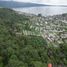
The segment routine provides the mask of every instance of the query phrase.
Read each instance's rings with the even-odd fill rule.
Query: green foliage
[[[25,35],[23,34],[23,30],[31,31],[30,30],[30,24],[26,21],[29,21],[29,18],[26,16],[17,14],[16,12],[10,9],[0,8],[0,67],[47,67],[47,63],[52,63],[57,64],[55,63],[59,64],[63,63],[63,64],[67,65],[67,45],[66,45],[67,43],[59,44],[59,47],[58,48],[54,47],[48,47],[48,45],[45,39],[44,40],[41,36],[29,35]]]

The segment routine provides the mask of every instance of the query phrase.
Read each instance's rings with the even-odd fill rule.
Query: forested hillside
[[[27,14],[27,16],[23,14],[20,14],[10,9],[4,8],[0,8],[0,67],[47,67],[47,64],[50,63],[51,63],[56,66],[57,65],[62,65],[60,64],[67,66],[67,43],[66,41],[67,39],[63,40],[63,42],[59,43],[57,43],[56,39],[54,43],[54,41],[50,41],[46,38],[41,35],[42,34],[40,30],[41,28],[42,22],[40,22],[36,20],[37,22],[36,24],[34,20],[36,17],[39,21],[39,18],[42,18],[39,16],[28,16]],[[57,44],[59,45],[55,47],[55,46],[52,45],[57,45]],[[46,21],[46,23],[44,25],[48,23]]]

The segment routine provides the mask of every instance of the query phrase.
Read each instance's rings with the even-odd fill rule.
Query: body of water
[[[63,7],[53,6],[43,6],[39,7],[33,7],[21,8],[14,8],[14,10],[23,12],[33,14],[37,14],[35,15],[39,14],[43,14],[41,15],[46,16],[56,15],[60,14],[67,13],[67,7]]]

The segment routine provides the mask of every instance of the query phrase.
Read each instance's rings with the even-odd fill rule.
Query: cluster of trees
[[[17,14],[17,13],[10,9],[0,8],[0,67],[47,67],[48,62],[49,63],[58,64],[62,64],[67,65],[67,54],[66,50],[67,52],[67,47],[66,43],[60,44],[59,43],[59,47],[48,46],[48,45],[47,41],[40,36],[28,35],[24,35],[22,31],[24,29],[26,28],[24,27],[28,27],[23,25],[25,23],[22,23],[29,20],[29,18],[25,17],[27,16]],[[16,36],[18,35],[20,34],[15,35],[17,34],[15,33],[17,32],[22,32],[22,35],[20,36]],[[21,28],[17,26],[17,23],[21,23],[22,25],[22,27]]]

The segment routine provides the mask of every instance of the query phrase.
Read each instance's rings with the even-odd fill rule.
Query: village
[[[67,21],[66,17],[67,19],[67,14],[58,15],[45,17],[40,14],[36,15],[31,14],[33,15],[29,14],[27,14],[23,13],[23,15],[25,15],[28,19],[29,17],[29,21],[25,21],[25,24],[28,24],[29,28],[29,30],[25,30],[22,32],[26,35],[34,35],[41,36],[45,39],[47,39],[47,41],[54,42],[55,42],[55,41],[59,43],[63,43],[63,41],[67,42]],[[21,23],[20,26],[21,28]],[[20,32],[19,34],[21,34]],[[18,23],[18,25],[19,25],[19,24]]]

